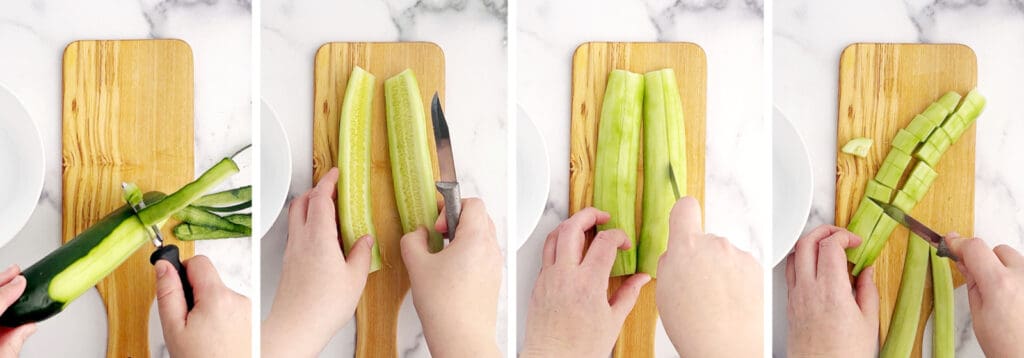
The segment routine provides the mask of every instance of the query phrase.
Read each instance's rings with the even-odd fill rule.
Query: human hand
[[[21,275],[20,269],[17,265],[12,265],[7,269],[0,273],[0,315],[21,296],[26,287],[27,280]],[[15,328],[0,327],[0,357],[5,358],[14,358],[19,356],[23,344],[29,336],[35,332],[37,328],[35,323],[28,323]]]
[[[954,233],[946,237],[952,252],[962,260],[958,263],[958,267],[965,277],[973,326],[978,342],[987,357],[1024,357],[1024,348],[1019,341],[1024,335],[1024,289],[1024,257],[1017,251],[1006,245],[1000,245],[992,249],[981,239],[965,239]]]
[[[607,294],[609,277],[618,249],[628,249],[631,245],[625,233],[620,230],[600,231],[593,240],[584,258],[585,232],[597,225],[607,222],[610,218],[609,214],[590,207],[582,210],[563,222],[547,236],[543,251],[543,265],[534,287],[527,315],[525,342],[521,357],[600,357],[609,355],[628,313],[632,310],[643,285],[650,281],[650,276],[644,273],[631,275],[609,299]]]
[[[186,304],[180,279],[173,266],[165,260],[157,261],[155,267],[157,278],[157,295],[158,307],[164,338],[169,354],[174,357],[249,357],[251,349],[250,339],[251,327],[251,305],[249,299],[231,290],[224,285],[212,263],[204,256],[196,256],[183,263],[188,275],[188,279],[192,286],[195,300],[194,308],[189,312]]]
[[[495,228],[481,200],[471,198],[462,200],[462,210],[454,240],[439,253],[430,254],[427,239],[427,229],[421,228],[404,236],[401,241],[402,256],[409,273],[413,302],[424,329],[424,334],[432,355],[442,357],[500,357],[496,342],[496,328],[497,305],[503,261],[496,239]],[[437,220],[435,227],[438,232],[447,232],[447,224],[443,210]]]
[[[337,216],[333,196],[337,189],[338,170],[333,168],[321,178],[316,187],[293,200],[289,209],[289,236],[284,253],[282,275],[271,311],[262,326],[261,344],[262,356],[269,357],[316,356],[327,344],[333,335],[352,318],[366,282],[369,269],[372,238],[367,235],[354,244],[348,258],[343,254],[336,223]]]
[[[761,357],[763,350],[763,276],[761,267],[751,255],[735,248],[727,239],[704,233],[702,229],[701,208],[695,199],[688,197],[678,200],[671,212],[668,248],[659,261],[656,301],[666,332],[680,355],[684,357]]]
[[[788,292],[787,316],[789,320],[787,346],[789,357],[874,357],[877,353],[879,323],[878,319],[879,301],[877,289],[873,281],[873,266],[867,268],[857,277],[856,297],[849,281],[845,249],[859,245],[862,239],[840,227],[822,225],[798,240],[794,253],[788,256],[786,266],[786,277]]]

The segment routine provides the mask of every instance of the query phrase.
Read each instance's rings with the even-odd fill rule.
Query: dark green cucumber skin
[[[113,230],[125,220],[132,218],[135,214],[129,207],[124,206],[111,213],[64,245],[49,254],[22,272],[27,282],[24,293],[0,317],[0,326],[11,327],[16,327],[26,323],[37,322],[47,319],[62,311],[66,303],[57,301],[51,298],[48,292],[50,283],[53,278],[106,239]],[[152,192],[144,194],[144,200],[148,205],[160,200],[166,195],[158,192]],[[111,265],[120,265],[121,261],[111,263]]]

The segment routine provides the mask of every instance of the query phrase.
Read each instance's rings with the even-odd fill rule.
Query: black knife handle
[[[151,264],[155,265],[158,260],[167,260],[176,270],[182,285],[185,300],[189,311],[193,310],[194,302],[193,290],[188,278],[185,268],[180,260],[179,251],[178,247],[172,244],[170,245],[166,245],[159,248],[151,254],[150,259]]]

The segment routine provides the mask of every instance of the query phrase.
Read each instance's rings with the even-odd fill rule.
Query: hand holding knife
[[[182,285],[185,300],[189,311],[193,310],[194,304],[194,300],[193,291],[185,268],[180,260],[179,248],[174,244],[164,245],[164,241],[158,225],[152,225],[147,230],[153,242],[157,249],[150,255],[150,262],[155,266],[156,262],[160,260],[166,260],[174,267],[177,272]],[[123,194],[126,201],[136,215],[146,207],[142,194],[138,187],[133,184],[127,183],[122,183]]]
[[[922,238],[937,249],[937,255],[941,257],[946,257],[959,262],[958,256],[954,255],[945,241],[944,237],[917,220],[910,216],[900,209],[892,205],[878,201],[872,198],[871,200],[881,207],[885,214],[900,224],[906,227],[912,232]]]
[[[461,196],[455,170],[449,130],[437,93],[435,92],[431,105],[431,113],[435,143],[440,173],[440,180],[435,183],[437,189],[442,195],[445,207],[447,227],[447,236],[450,242],[454,238],[461,212]]]

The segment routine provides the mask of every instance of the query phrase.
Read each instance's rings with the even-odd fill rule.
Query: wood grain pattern
[[[382,269],[370,275],[356,313],[357,332],[356,343],[356,357],[397,357],[397,329],[399,309],[410,286],[407,272],[401,257],[400,239],[403,234],[394,195],[387,141],[386,120],[383,81],[407,69],[412,69],[418,80],[425,112],[428,133],[432,133],[429,111],[429,100],[436,90],[444,104],[445,62],[442,50],[433,43],[327,43],[316,52],[314,74],[313,163],[314,183],[337,163],[338,130],[342,103],[348,79],[354,66],[359,66],[376,76],[372,117],[371,190],[373,199],[373,218],[382,260]],[[439,177],[433,135],[428,135],[435,178]]]
[[[63,60],[63,113],[62,120],[63,194],[63,216],[62,237],[65,242],[123,204],[120,182],[133,181],[145,191],[172,192],[193,179],[193,72],[192,51],[185,42],[174,40],[137,40],[133,41],[76,41],[66,47]],[[149,357],[148,345],[149,314],[155,295],[155,280],[152,267],[148,260],[153,248],[147,244],[96,286],[109,315],[107,357]],[[177,241],[170,230],[175,223],[168,223],[162,232],[168,243],[178,245],[183,259],[193,256],[193,243]]]
[[[835,223],[840,226],[846,226],[861,198],[867,181],[873,177],[890,148],[891,141],[898,130],[905,127],[913,117],[946,92],[956,91],[964,95],[977,85],[977,61],[974,52],[966,46],[951,44],[934,45],[918,44],[855,44],[845,48],[840,60]],[[928,193],[910,214],[941,233],[956,232],[971,238],[974,223],[975,131],[973,125],[945,154],[935,169],[939,174]],[[884,342],[894,308],[900,283],[909,234],[907,229],[898,227],[875,262],[874,279],[879,288],[880,302],[880,340]],[[840,153],[841,146],[854,137],[872,138],[875,142],[866,158],[862,159]],[[920,346],[926,319],[930,315],[932,293],[929,277],[914,356],[921,356]],[[963,277],[953,264],[954,282],[956,286],[963,284]]]
[[[571,109],[569,215],[591,205],[593,198],[593,179],[600,114],[608,75],[614,68],[640,73],[666,68],[674,68],[683,105],[687,148],[687,194],[695,197],[704,206],[704,195],[706,84],[706,59],[704,51],[697,44],[687,43],[590,43],[580,44],[573,56]],[[657,280],[653,280],[642,289],[639,300],[627,319],[614,351],[614,357],[653,357],[657,312],[654,295]],[[638,238],[641,222],[642,174],[643,156],[640,152],[637,202],[636,207]],[[622,283],[623,278],[610,278],[609,292],[613,292]]]

